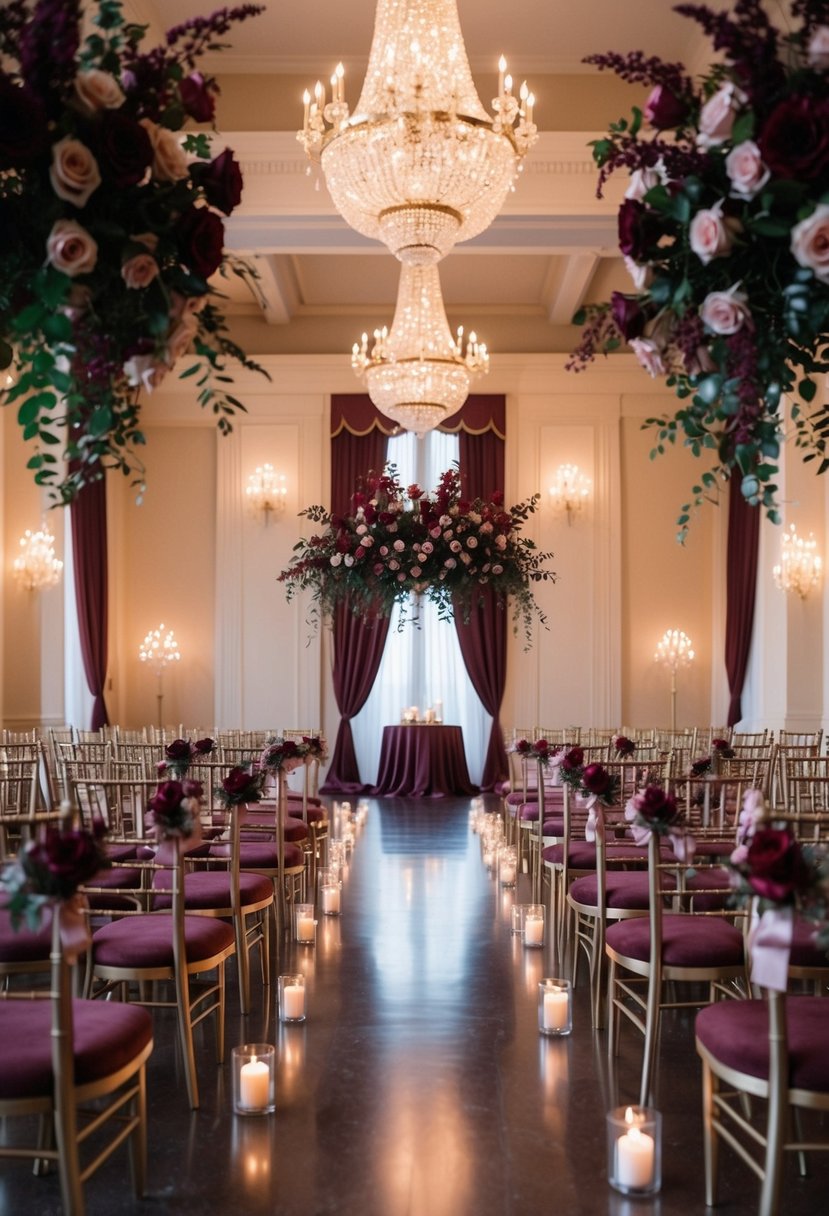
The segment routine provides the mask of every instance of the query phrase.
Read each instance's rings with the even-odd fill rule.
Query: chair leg
[[[234,919],[234,930],[236,946],[236,955],[241,1014],[247,1016],[250,1012],[250,966],[247,942],[248,929],[247,916],[240,912]]]
[[[645,1035],[640,1094],[640,1106],[649,1106],[654,1084],[654,1077],[659,1035],[659,1019],[662,983],[660,978],[652,973],[648,979],[648,987],[645,1018]]]
[[[225,962],[221,961],[218,966],[217,973],[218,995],[216,1014],[216,1052],[218,1065],[224,1063],[225,1055],[225,1019],[226,1007]]]
[[[714,1125],[715,1110],[714,1096],[718,1087],[718,1079],[704,1059],[702,1066],[703,1096],[703,1134],[705,1185],[705,1205],[711,1207],[716,1205],[717,1195],[719,1140]]]
[[[783,1148],[786,1136],[788,1111],[785,1101],[776,1101],[769,1095],[765,1161],[758,1216],[778,1216],[780,1208],[780,1192],[782,1179],[783,1157]]]
[[[133,1112],[137,1120],[137,1125],[129,1140],[129,1158],[131,1178],[135,1198],[141,1198],[144,1194],[146,1186],[147,1140],[146,1068],[142,1065],[136,1078],[138,1092],[133,1100]]]
[[[179,1037],[183,1060],[189,1102],[192,1109],[199,1109],[199,1098],[190,1004],[189,982],[186,976],[181,984],[176,984],[176,1000]]]

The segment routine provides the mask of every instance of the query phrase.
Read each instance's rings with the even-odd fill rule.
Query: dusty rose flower
[[[139,289],[145,287],[157,276],[159,269],[155,258],[149,253],[135,254],[121,265],[121,275],[128,289]]]
[[[497,576],[503,573],[504,568],[501,564],[497,563],[492,565],[492,573]]]
[[[110,73],[99,69],[89,69],[78,73],[74,82],[75,96],[81,108],[88,114],[93,114],[103,109],[117,109],[125,102],[125,96],[119,84]]]
[[[725,256],[730,252],[733,242],[733,231],[724,218],[722,212],[724,200],[720,200],[712,208],[699,210],[692,219],[689,230],[689,240],[692,251],[699,257],[703,264],[707,264],[716,257]]]
[[[699,117],[697,143],[699,147],[706,149],[720,145],[730,138],[736,115],[740,107],[746,103],[748,97],[734,84],[729,82],[722,85],[718,91],[702,106]]]
[[[419,577],[422,573],[422,568],[416,565],[410,568],[410,575],[415,578]]]
[[[342,553],[333,553],[330,558],[330,565],[334,567],[339,567],[342,563]]]
[[[153,152],[152,174],[157,180],[171,182],[182,180],[189,175],[188,160],[176,134],[168,129],[160,127],[150,119],[141,119],[141,125],[147,132],[151,141]]]
[[[701,318],[706,327],[715,333],[725,335],[734,334],[752,318],[747,305],[747,295],[739,290],[740,283],[734,285],[726,291],[710,292],[703,301],[700,312]]]
[[[47,239],[47,260],[58,270],[72,277],[92,272],[97,262],[98,246],[92,236],[79,224],[74,220],[62,219],[55,222]]]
[[[650,94],[645,104],[643,113],[646,120],[654,127],[659,130],[667,129],[679,126],[687,114],[687,104],[664,85],[657,85]]]
[[[52,145],[52,162],[49,175],[53,189],[58,197],[73,204],[81,209],[101,182],[101,176],[96,159],[87,147],[79,140],[67,137]]]
[[[641,202],[648,191],[660,184],[661,179],[658,170],[651,168],[637,168],[631,173],[629,183],[624,196],[626,198]]]
[[[393,549],[397,552],[402,552],[405,548],[405,542],[400,539],[393,541]]]
[[[628,343],[642,366],[653,378],[665,374],[666,369],[661,349],[656,342],[648,338],[634,338]]]
[[[396,559],[393,559],[388,562],[388,566],[390,570],[395,571],[399,570],[400,564]]]
[[[164,362],[172,369],[178,359],[185,355],[198,329],[198,323],[192,315],[185,315],[173,328],[168,338],[163,357]]]
[[[470,536],[467,540],[467,547],[473,549],[478,546],[478,541],[476,537]]]
[[[149,393],[160,386],[167,372],[167,368],[152,355],[136,355],[124,362],[124,373],[130,386],[143,388]]]
[[[653,277],[651,267],[646,264],[642,264],[635,262],[630,256],[624,256],[624,262],[625,266],[632,280],[634,286],[637,291],[642,291],[649,285]]]
[[[823,71],[829,69],[829,26],[818,26],[813,31],[808,45],[807,56],[809,65],[816,70]]]
[[[461,543],[457,540],[452,540],[450,543],[450,549],[453,553],[457,553],[462,549]]]
[[[759,148],[753,140],[746,140],[732,148],[725,160],[725,168],[732,186],[731,194],[747,200],[753,198],[766,183],[770,176],[770,172],[763,162]]]
[[[374,539],[371,535],[366,535],[362,537],[361,544],[363,548],[369,548],[375,544]]]
[[[823,282],[829,282],[829,205],[822,203],[817,206],[812,214],[795,226],[791,234],[791,250],[796,260],[801,266],[812,269],[816,277]]]
[[[446,559],[444,563],[444,567],[448,570],[456,568],[457,564],[456,559],[450,557]]]

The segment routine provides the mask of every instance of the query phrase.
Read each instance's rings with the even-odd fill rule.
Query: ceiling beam
[[[549,320],[552,325],[570,325],[573,316],[585,299],[600,259],[596,253],[577,253],[564,257],[559,257],[552,261],[542,292],[542,301],[547,311]]]
[[[289,257],[282,255],[256,255],[247,258],[254,266],[257,276],[250,284],[252,292],[256,297],[268,325],[281,325],[288,324],[296,312],[300,302],[297,280]]]

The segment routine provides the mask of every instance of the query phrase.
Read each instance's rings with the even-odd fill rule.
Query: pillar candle
[[[617,1140],[616,1172],[618,1185],[632,1189],[646,1189],[653,1184],[654,1158],[654,1139],[634,1126]]]
[[[538,946],[543,944],[544,921],[541,917],[532,916],[525,919],[525,945]]]
[[[268,1105],[269,1097],[269,1070],[267,1064],[254,1058],[242,1066],[240,1072],[240,1087],[239,1091],[241,1105],[249,1109],[261,1109]]]
[[[286,985],[283,990],[284,1016],[286,1018],[294,1019],[303,1017],[305,1012],[305,1002],[304,987],[300,985]]]
[[[322,894],[323,914],[334,915],[339,914],[341,909],[341,893],[338,886],[328,886],[323,888]]]
[[[299,917],[297,920],[297,937],[298,941],[308,943],[314,941],[315,933],[315,921],[310,917]]]
[[[550,990],[544,993],[543,1002],[543,1025],[545,1030],[561,1030],[567,1025],[568,1017],[568,992]]]

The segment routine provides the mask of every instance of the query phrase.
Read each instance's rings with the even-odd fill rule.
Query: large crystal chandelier
[[[19,585],[29,591],[47,590],[59,582],[64,563],[55,556],[55,539],[48,525],[44,523],[40,530],[33,532],[28,528],[19,542],[20,554],[14,559],[13,566],[14,576]]]
[[[489,370],[489,357],[486,346],[471,331],[466,341],[461,327],[454,338],[450,330],[442,297],[438,269],[435,265],[412,265],[403,263],[394,317],[390,331],[385,327],[374,332],[373,346],[369,349],[367,334],[363,334],[361,344],[355,343],[352,352],[352,367],[365,381],[371,400],[382,413],[420,436],[459,410],[468,396],[471,380]]]
[[[516,98],[503,56],[499,64],[498,96],[492,101],[493,117],[484,110],[474,86],[459,23],[456,0],[379,0],[367,72],[356,111],[352,114],[344,97],[344,75],[341,63],[331,79],[332,99],[327,102],[325,85],[318,81],[313,98],[306,91],[304,125],[298,136],[309,155],[320,162],[334,205],[350,226],[366,236],[380,239],[404,263],[419,265],[436,263],[458,243],[485,231],[499,211],[516,175],[520,159],[538,136],[532,117],[534,99],[524,82]]]

